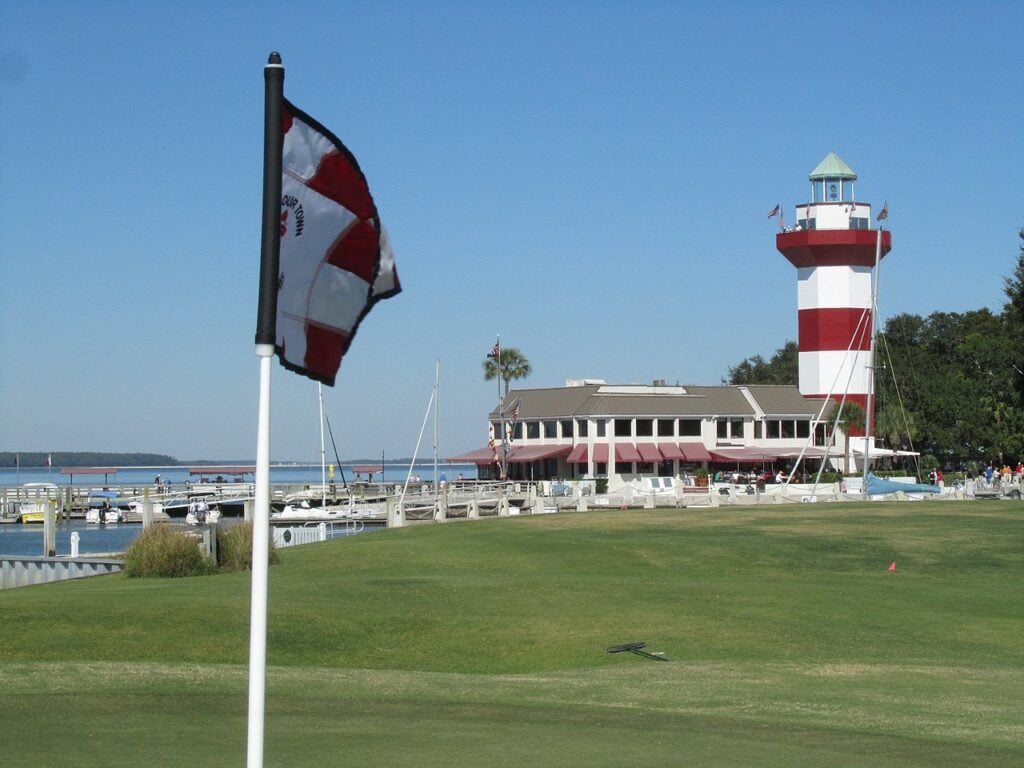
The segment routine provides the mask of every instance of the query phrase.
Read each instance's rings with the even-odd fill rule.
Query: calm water
[[[56,548],[58,557],[71,555],[71,533],[79,533],[79,551],[80,555],[93,554],[107,554],[123,552],[143,530],[141,523],[123,524],[102,526],[75,520],[58,526],[56,532]],[[0,555],[36,557],[43,555],[43,524],[0,524]],[[328,527],[328,538],[337,538],[348,535],[384,530],[383,525],[368,525],[358,531],[352,531],[343,525]]]
[[[56,546],[58,555],[70,555],[71,551],[70,541],[72,532],[79,532],[79,554],[91,554],[120,552],[127,548],[142,530],[142,524],[126,524],[106,526],[88,525],[83,521],[74,521],[57,526],[56,533]],[[0,554],[20,556],[43,556],[43,524],[1,524],[0,529]]]
[[[71,483],[75,486],[98,487],[104,484],[104,475],[64,474],[56,467],[49,470],[42,468],[0,468],[0,486],[15,486],[32,482],[48,482],[62,487]],[[160,475],[162,482],[182,485],[191,480],[199,480],[198,476],[189,476],[189,467],[176,466],[172,467],[121,468],[107,478],[107,485],[145,485],[153,483],[156,476]],[[321,478],[321,466],[317,465],[305,465],[271,466],[270,483],[294,484],[309,483],[319,484]],[[461,473],[465,479],[477,479],[476,466],[472,464],[447,465],[439,463],[438,472],[447,474],[447,479],[454,480]],[[410,467],[406,465],[384,465],[384,482],[391,483],[405,482]],[[413,474],[428,482],[433,479],[433,462],[428,464],[418,463],[413,470]],[[351,465],[343,464],[345,479],[350,482],[356,479]],[[339,485],[342,480],[341,472],[336,466],[333,481]],[[378,482],[381,476],[377,473],[373,479]],[[251,482],[252,474],[245,478]]]

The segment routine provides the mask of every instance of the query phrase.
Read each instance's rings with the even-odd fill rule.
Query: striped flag
[[[515,426],[519,417],[520,405],[521,400],[517,399],[514,403],[510,411],[510,420],[507,431],[509,445],[515,440]]]
[[[489,358],[496,359],[496,360],[500,358],[500,341],[496,341],[496,342],[487,356]]]
[[[779,203],[767,214],[767,218],[771,218],[776,216],[781,213],[781,207]]]
[[[328,385],[333,385],[341,362],[364,318],[378,301],[396,295],[401,289],[390,243],[381,223],[366,180],[354,156],[328,129],[283,99],[282,191],[275,350],[284,367]]]
[[[888,217],[888,206],[886,201],[883,207],[879,212],[876,218],[879,221],[886,220]]]

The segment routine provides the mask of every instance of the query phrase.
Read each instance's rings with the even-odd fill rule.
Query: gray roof
[[[531,419],[582,418],[590,417],[623,418],[639,416],[672,418],[730,416],[754,416],[755,410],[743,393],[743,389],[749,391],[765,415],[780,416],[813,415],[820,409],[820,401],[804,398],[795,386],[765,385],[742,387],[733,385],[669,387],[622,386],[594,384],[553,388],[512,390],[501,405],[507,415],[519,401],[519,420]],[[499,411],[495,409],[490,413],[490,418],[499,418]]]
[[[747,385],[747,388],[766,416],[792,416],[817,415],[821,408],[821,400],[803,397],[795,386],[787,385]]]

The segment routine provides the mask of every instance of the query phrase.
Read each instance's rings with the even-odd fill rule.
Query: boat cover
[[[868,495],[874,495],[894,493],[898,492],[913,493],[941,493],[940,489],[937,485],[918,483],[911,483],[895,482],[878,477],[873,473],[868,473],[867,480],[867,491]]]

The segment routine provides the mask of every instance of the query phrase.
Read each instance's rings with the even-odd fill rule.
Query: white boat
[[[281,512],[274,513],[271,517],[276,520],[341,520],[366,518],[377,514],[376,509],[364,505],[356,506],[354,498],[350,498],[348,504],[338,505],[317,506],[311,505],[308,500],[302,500],[295,504],[287,504]]]
[[[191,503],[185,517],[185,521],[186,525],[193,526],[209,524],[213,524],[219,522],[221,515],[220,510],[216,508],[210,509],[205,500],[196,500]]]

